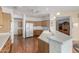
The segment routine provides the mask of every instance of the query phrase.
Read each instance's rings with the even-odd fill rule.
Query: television
[[[70,17],[68,16],[63,16],[61,17],[56,17],[56,30],[67,35],[70,35]]]

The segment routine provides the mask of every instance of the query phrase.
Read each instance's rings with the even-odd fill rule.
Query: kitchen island
[[[66,35],[59,32],[55,33],[57,34],[52,34],[52,33],[48,31],[44,31],[40,36],[39,38],[44,41],[48,43],[49,45],[49,52],[52,53],[71,53],[72,51],[72,41],[71,37]]]
[[[48,36],[49,42],[50,47],[49,45],[50,49],[49,48],[50,52],[51,53],[72,53],[72,40],[71,36],[69,36],[63,33],[57,31],[55,34],[49,37]]]

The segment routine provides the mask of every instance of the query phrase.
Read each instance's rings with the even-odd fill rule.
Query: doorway
[[[14,21],[14,35],[17,36],[22,36],[23,34],[23,28],[22,30],[23,24],[22,26],[23,22],[22,19],[15,18]]]

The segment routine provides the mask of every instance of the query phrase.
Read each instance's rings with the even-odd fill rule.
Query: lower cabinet
[[[44,30],[34,30],[34,36],[40,36],[43,31]]]
[[[10,53],[11,51],[11,45],[12,47],[11,40],[9,38],[7,41],[0,52],[3,53]]]

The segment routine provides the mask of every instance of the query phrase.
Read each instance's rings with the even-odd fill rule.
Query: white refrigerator
[[[26,35],[24,36],[29,37],[33,36],[33,24],[31,23],[26,23],[25,27],[26,26],[25,33]]]

